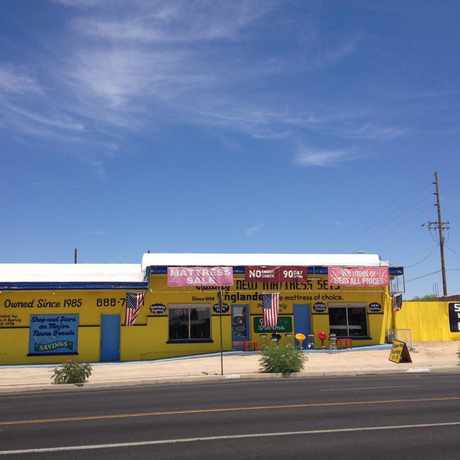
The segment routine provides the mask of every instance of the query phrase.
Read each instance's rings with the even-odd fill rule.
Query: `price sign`
[[[281,282],[290,281],[304,281],[307,277],[307,267],[297,266],[247,266],[245,272],[245,279],[248,281]]]

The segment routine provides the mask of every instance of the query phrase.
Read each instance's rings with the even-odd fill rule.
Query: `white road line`
[[[368,390],[385,389],[406,388],[407,388],[407,385],[392,385],[390,386],[379,386],[357,387],[350,387],[328,388],[318,390],[321,392],[333,392],[354,391]],[[411,389],[418,387],[415,385],[411,385]]]
[[[133,447],[137,447],[161,445],[211,441],[274,437],[324,434],[354,432],[379,431],[424,428],[447,427],[460,425],[460,420],[453,422],[448,422],[421,424],[379,426],[329,429],[297,431],[231,435],[170,439],[133,442],[88,445],[83,445],[26,449],[0,451],[0,455],[11,455],[76,451]]]

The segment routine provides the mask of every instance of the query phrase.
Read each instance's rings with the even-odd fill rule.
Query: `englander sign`
[[[331,285],[335,285],[355,287],[383,287],[389,284],[389,271],[388,267],[340,267],[332,266],[328,268],[328,283]]]

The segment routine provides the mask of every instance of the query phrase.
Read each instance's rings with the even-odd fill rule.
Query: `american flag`
[[[270,294],[262,294],[263,319],[263,326],[275,330],[278,321],[279,303],[279,293],[274,293]]]
[[[130,326],[134,325],[138,314],[140,310],[144,304],[144,292],[127,293],[126,302],[126,312],[125,325]]]

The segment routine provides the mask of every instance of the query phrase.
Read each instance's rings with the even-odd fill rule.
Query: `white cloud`
[[[29,93],[42,94],[42,89],[36,80],[30,76],[25,74],[13,66],[4,65],[0,67],[0,92],[22,94]]]
[[[169,42],[194,41],[224,39],[236,39],[243,29],[273,9],[274,1],[240,0],[236,1],[220,0],[193,2],[186,0],[141,1],[137,0],[128,14],[122,20],[112,18],[110,14],[103,17],[79,17],[73,23],[76,30],[82,34],[116,41]]]
[[[321,150],[309,149],[302,147],[296,155],[294,159],[294,163],[305,167],[328,167],[333,166],[341,162],[352,159],[353,157],[350,153],[342,150]]]
[[[251,237],[260,232],[264,228],[264,224],[257,224],[249,227],[244,230],[244,233],[246,237]]]

